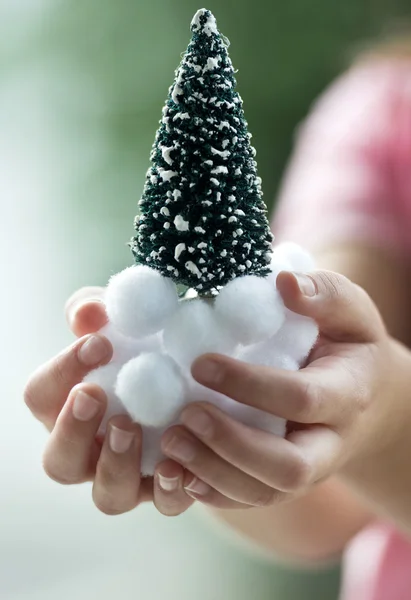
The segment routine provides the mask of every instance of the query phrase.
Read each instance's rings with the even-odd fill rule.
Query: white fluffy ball
[[[279,273],[283,271],[293,271],[306,272],[311,271],[316,267],[313,259],[309,253],[298,245],[291,242],[284,242],[275,247],[274,248],[270,266],[271,272],[267,278],[270,282],[276,285],[276,280]]]
[[[274,288],[276,288],[276,281],[278,276],[280,272],[285,271],[292,271],[292,266],[288,263],[281,262],[276,262],[272,261],[271,266],[271,272],[267,277],[267,279]]]
[[[287,309],[285,322],[273,339],[275,345],[283,355],[287,355],[301,365],[308,356],[316,341],[319,333],[318,326],[315,321],[310,318],[297,314]]]
[[[283,348],[276,344],[276,335],[273,338],[258,344],[241,348],[237,354],[236,358],[250,364],[272,367],[294,371],[299,369],[299,365],[297,361],[286,353],[285,355]]]
[[[163,277],[160,273],[146,266],[131,266],[112,277],[107,287],[105,298],[106,309],[110,321],[120,332],[129,337],[140,338],[153,334],[161,330],[170,316],[176,311],[178,304],[178,297],[175,284],[168,278]]]
[[[123,405],[115,392],[115,386],[118,374],[123,366],[122,363],[116,363],[112,362],[89,372],[82,381],[95,384],[102,388],[107,397],[107,408],[99,429],[99,433],[103,434],[106,429],[108,420],[115,415],[123,414],[127,414],[127,410]]]
[[[163,334],[164,346],[168,353],[183,367],[189,368],[194,360],[204,353],[215,352],[226,354],[232,353],[236,344],[230,335],[221,325],[210,301],[199,299],[181,301],[178,311],[173,315],[164,330]]]
[[[99,330],[99,333],[107,338],[113,346],[113,354],[112,361],[118,363],[124,363],[143,352],[150,352],[160,350],[161,346],[161,337],[157,334],[141,339],[130,338],[124,335],[115,328],[111,323],[107,323],[104,327]]]
[[[185,402],[185,388],[183,376],[174,361],[168,355],[157,353],[144,353],[126,363],[118,374],[115,391],[133,420],[143,425],[153,427],[162,427],[168,425],[178,414]]]
[[[290,242],[283,242],[273,249],[273,260],[274,264],[279,263],[288,263],[293,271],[307,272],[311,271],[316,267],[313,259],[309,252],[308,252],[297,244]]]
[[[235,279],[228,283],[220,292],[215,301],[215,310],[224,326],[238,342],[245,345],[255,343],[272,337],[281,326],[283,322],[285,309],[281,297],[272,284],[265,278],[250,275]]]

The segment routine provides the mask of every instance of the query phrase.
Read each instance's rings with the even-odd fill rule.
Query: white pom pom
[[[312,271],[315,267],[314,261],[310,253],[298,245],[292,242],[283,242],[273,249],[273,261],[280,263],[289,263],[291,270],[303,272],[307,272]]]
[[[279,273],[283,271],[292,271],[291,263],[284,260],[279,260],[276,256],[275,251],[270,264],[271,273],[267,276],[267,280],[276,287],[276,280]]]
[[[113,353],[112,362],[120,363],[124,363],[144,352],[150,352],[160,350],[161,344],[161,337],[157,334],[139,340],[125,336],[121,333],[110,323],[109,323],[99,330],[99,333],[106,337],[111,342],[113,349]]]
[[[280,295],[270,282],[265,278],[254,276],[244,276],[231,281],[221,290],[215,301],[215,310],[224,326],[240,344],[251,344],[272,337],[281,326],[283,322],[285,309]]]
[[[168,425],[178,414],[185,402],[185,392],[184,379],[177,366],[169,356],[158,353],[144,353],[125,364],[118,375],[115,391],[132,418],[142,425],[153,427],[160,427]]]
[[[236,358],[248,363],[258,365],[278,368],[288,370],[299,370],[299,363],[286,353],[285,355],[285,350],[276,341],[276,335],[272,338],[264,342],[241,348],[238,352]]]
[[[109,419],[116,415],[123,414],[127,414],[127,410],[123,405],[115,392],[115,385],[118,374],[122,368],[122,364],[112,362],[89,372],[82,381],[95,384],[102,388],[107,397],[107,408],[99,429],[99,434],[104,434]]]
[[[208,301],[199,299],[181,301],[178,312],[171,318],[163,332],[164,345],[168,353],[183,367],[189,368],[194,360],[202,354],[209,352],[216,352],[226,354],[233,352],[235,343],[230,335],[221,325],[212,306]]]
[[[176,311],[178,304],[178,297],[175,284],[169,279],[164,277],[158,272],[145,266],[132,266],[115,275],[110,280],[106,292],[105,301],[107,313],[110,321],[122,334],[130,337],[141,338],[157,332],[161,330],[170,316]]]
[[[315,321],[302,315],[299,315],[287,309],[285,321],[283,325],[273,339],[275,345],[282,353],[295,361],[301,366],[308,356],[316,341],[318,336],[318,327]]]

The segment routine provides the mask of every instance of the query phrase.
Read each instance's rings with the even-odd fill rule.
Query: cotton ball
[[[310,318],[297,314],[287,309],[285,321],[283,325],[273,339],[275,346],[285,355],[294,360],[301,365],[308,356],[316,341],[319,333],[318,326],[315,321]]]
[[[293,271],[306,272],[314,270],[315,264],[313,259],[309,252],[293,242],[284,242],[275,247],[273,253],[273,260],[280,262],[288,263]]]
[[[275,335],[274,337],[261,343],[255,344],[250,346],[242,347],[237,353],[236,358],[250,364],[271,367],[293,371],[299,369],[299,365],[297,361],[286,353],[280,343],[277,343]]]
[[[291,271],[293,270],[290,262],[287,261],[283,258],[278,258],[276,255],[275,249],[270,265],[271,273],[267,276],[267,280],[276,287],[276,280],[279,273],[283,271]]]
[[[113,276],[108,283],[105,297],[106,309],[110,322],[124,335],[136,338],[144,337],[160,331],[164,326],[167,320],[178,307],[178,297],[175,284],[169,279],[163,276],[158,272],[146,266],[139,265],[130,267]]]
[[[163,332],[163,339],[166,351],[183,367],[189,368],[194,360],[204,353],[213,352],[228,354],[233,352],[235,343],[231,336],[221,325],[210,302],[201,299],[183,300],[177,312],[171,318]]]
[[[196,402],[206,402],[214,405],[224,411],[230,403],[234,401],[224,395],[198,383],[189,373],[187,379],[187,395],[191,403]]]
[[[220,292],[215,301],[215,310],[220,318],[223,325],[240,344],[250,344],[268,339],[276,333],[283,323],[285,309],[281,298],[278,292],[266,278],[249,275],[235,279],[228,283]]]
[[[158,353],[144,353],[125,364],[119,373],[115,388],[116,393],[134,421],[146,426],[159,427],[168,425],[181,409],[185,401],[185,392],[184,379],[177,366],[169,356]]]
[[[128,337],[119,332],[111,323],[107,323],[103,328],[99,330],[99,333],[107,338],[113,346],[113,354],[112,361],[118,363],[124,363],[143,352],[148,352],[160,350],[161,342],[161,337],[157,334],[138,340],[137,339]]]
[[[107,397],[107,408],[99,429],[99,434],[104,434],[106,429],[108,420],[115,415],[127,414],[127,411],[115,392],[115,385],[118,374],[122,368],[122,364],[112,362],[90,372],[84,377],[83,382],[96,384],[103,389]]]

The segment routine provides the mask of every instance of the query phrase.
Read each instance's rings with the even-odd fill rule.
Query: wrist
[[[411,450],[411,352],[392,338],[387,341],[389,346],[385,365],[381,365],[380,375],[369,408],[361,418],[365,420],[360,427],[361,439],[349,459],[342,468],[339,475],[345,482],[356,490],[376,507],[380,507],[384,513],[395,518],[399,515],[404,516],[408,526],[409,511],[403,509],[401,498],[410,497],[411,491],[411,474],[408,463]]]

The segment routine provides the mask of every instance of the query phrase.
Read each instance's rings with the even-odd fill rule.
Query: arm
[[[380,89],[361,89],[362,106],[358,106],[359,73],[343,77],[320,102],[304,128],[282,188],[273,228],[278,239],[289,239],[300,243],[313,251],[319,268],[342,273],[365,289],[374,300],[391,335],[407,345],[411,345],[411,268],[402,257],[397,216],[387,200],[392,199],[388,184],[381,175],[384,171],[374,156],[384,156],[386,124],[385,99]],[[364,480],[368,487],[374,487],[380,498],[388,497],[376,482],[364,478],[364,473],[352,473],[345,483],[334,478],[318,486],[302,498],[293,502],[256,511],[213,511],[217,516],[242,535],[283,559],[309,562],[322,560],[340,553],[353,536],[375,517],[368,503],[347,487],[353,482],[361,493],[366,491],[360,483]],[[392,458],[386,458],[382,481],[394,486],[389,477]],[[355,97],[356,101],[343,103],[340,98]],[[372,79],[383,85],[383,77]],[[374,152],[364,145],[364,140],[368,141]],[[376,120],[381,126],[380,132]]]
[[[335,478],[318,486],[304,497],[289,503],[258,510],[215,510],[214,514],[241,535],[281,559],[288,561],[310,563],[327,560],[340,554],[350,539],[374,518],[373,511],[367,503],[349,489],[347,484]],[[410,342],[409,317],[411,274],[407,265],[380,250],[348,244],[329,248],[317,252],[318,267],[342,273],[365,289],[375,301],[391,334],[404,342]]]

